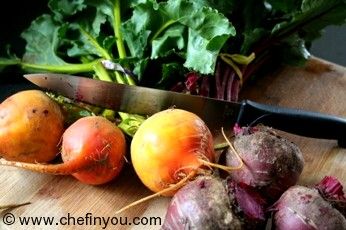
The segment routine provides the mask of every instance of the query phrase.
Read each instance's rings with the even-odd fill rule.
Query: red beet
[[[172,199],[167,211],[164,223],[163,224],[162,229],[169,230],[192,229],[242,229],[242,223],[238,217],[234,214],[229,197],[227,192],[225,183],[219,179],[208,176],[199,177],[186,185],[177,192]]]
[[[208,176],[200,176],[195,180],[190,182],[182,188],[174,195],[168,208],[162,229],[211,229],[257,229],[265,225],[267,217],[265,210],[267,206],[265,199],[253,188],[245,184],[239,184],[228,179],[224,180],[216,177]]]
[[[267,206],[267,201],[255,188],[243,183],[237,183],[231,180],[227,180],[227,184],[229,192],[230,198],[233,202],[233,206],[235,210],[236,215],[242,218],[243,222],[247,224],[247,229],[253,229],[260,226],[264,225],[267,218],[266,210]]]
[[[327,176],[322,179],[320,183],[318,183],[315,187],[319,192],[323,198],[329,202],[345,216],[346,216],[346,199],[345,195],[343,191],[343,186],[337,178],[331,176]]]
[[[316,188],[311,188],[296,185],[288,189],[273,206],[271,210],[273,211],[273,224],[276,230],[295,229],[307,230],[318,229],[322,229],[337,230],[346,229],[346,219],[338,210],[334,208],[330,202],[324,199]]]
[[[298,146],[284,138],[280,137],[270,129],[266,127],[242,128],[235,126],[234,130],[236,135],[233,145],[244,164],[240,170],[235,170],[230,173],[230,177],[235,181],[239,183],[244,183],[253,187],[259,190],[271,201],[276,201],[284,191],[293,185],[295,185],[303,169],[304,163],[302,154]],[[226,156],[226,165],[231,166],[235,166],[239,164],[239,161],[231,149],[229,149]]]

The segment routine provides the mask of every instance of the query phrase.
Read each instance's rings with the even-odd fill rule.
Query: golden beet
[[[58,147],[64,128],[64,118],[60,106],[50,98],[43,92],[38,90],[26,90],[17,93],[9,97],[0,104],[0,156],[7,160],[11,160],[25,162],[47,162],[55,158],[59,151]]]
[[[132,139],[131,146],[131,158],[133,166],[140,179],[148,188],[154,192],[159,192],[177,183],[192,173],[200,174],[201,169],[206,166],[201,160],[211,162],[215,162],[215,153],[213,147],[213,138],[211,132],[203,121],[196,115],[190,112],[179,109],[168,109],[157,113],[147,119],[139,128]],[[173,190],[162,195],[172,196],[177,190]]]

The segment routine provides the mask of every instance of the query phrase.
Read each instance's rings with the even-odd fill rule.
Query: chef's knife
[[[42,88],[49,90],[72,99],[106,108],[110,108],[119,111],[130,113],[146,115],[150,115],[165,109],[173,107],[188,110],[198,115],[205,121],[212,131],[220,130],[221,126],[227,128],[237,123],[242,126],[253,125],[260,123],[282,131],[303,136],[324,139],[329,139],[338,140],[339,146],[346,147],[346,119],[340,117],[314,112],[257,103],[249,100],[244,100],[238,103],[174,92],[156,89],[112,83],[79,76],[74,76],[61,74],[41,73],[36,74],[27,74],[23,76],[28,80]]]

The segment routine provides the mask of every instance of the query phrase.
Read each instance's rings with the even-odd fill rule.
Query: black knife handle
[[[313,112],[301,110],[268,105],[258,103],[248,100],[241,101],[241,106],[237,121],[240,126],[251,126],[259,123],[283,131],[302,136],[323,139],[330,139],[337,140],[340,147],[346,147],[346,119],[340,117]]]

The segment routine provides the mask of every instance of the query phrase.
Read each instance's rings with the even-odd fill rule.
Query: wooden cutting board
[[[16,203],[31,202],[31,204],[11,210],[2,211],[0,215],[0,229],[100,229],[106,225],[91,225],[90,220],[86,223],[87,215],[99,223],[99,218],[111,218],[106,229],[160,229],[159,217],[163,221],[169,198],[160,197],[140,205],[136,206],[120,215],[115,215],[115,211],[124,206],[151,193],[140,183],[129,163],[119,177],[111,183],[101,186],[91,186],[82,184],[70,176],[54,176],[35,173],[9,167],[0,166],[0,205]],[[312,58],[304,68],[294,68],[290,67],[281,69],[277,72],[260,79],[245,88],[240,98],[246,98],[260,102],[321,112],[346,117],[346,68],[317,58]],[[335,141],[306,138],[286,133],[281,133],[287,138],[296,143],[303,152],[306,164],[298,184],[316,184],[323,176],[328,175],[336,176],[346,186],[346,149],[339,148]],[[46,225],[42,223],[38,226],[20,226],[19,217],[55,217],[52,225]],[[136,226],[131,221],[136,217],[142,218],[143,224]],[[12,216],[16,222],[12,225],[5,225],[2,219],[11,220]],[[62,226],[67,220],[71,221],[69,226]],[[144,224],[152,221],[152,226]],[[118,221],[117,225],[111,225],[111,219],[114,224]],[[126,217],[129,224],[125,225]],[[79,225],[76,219],[80,218]],[[61,217],[62,223],[58,222]]]

